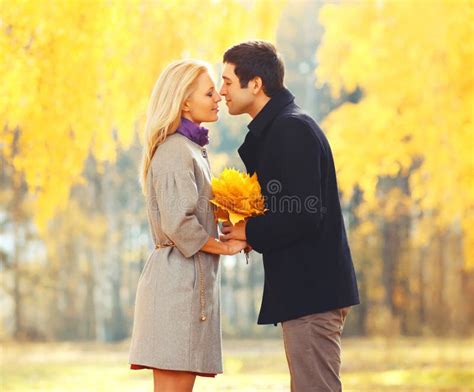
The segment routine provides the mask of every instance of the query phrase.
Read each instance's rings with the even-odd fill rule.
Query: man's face
[[[224,96],[228,107],[229,113],[232,115],[238,115],[248,113],[253,104],[255,99],[255,95],[251,93],[249,88],[240,86],[240,82],[235,72],[235,65],[230,63],[224,63],[223,74],[222,72],[223,83],[220,91],[220,95]]]

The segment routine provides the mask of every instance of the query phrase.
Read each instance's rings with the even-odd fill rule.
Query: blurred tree
[[[225,48],[239,40],[255,36],[270,38],[279,14],[281,1],[273,2],[270,8],[265,0],[240,1],[236,0],[171,1],[129,0],[111,2],[107,0],[89,1],[85,0],[57,1],[0,0],[0,71],[2,78],[0,89],[0,125],[0,145],[5,156],[12,161],[16,172],[23,173],[30,192],[38,196],[35,216],[40,228],[44,228],[47,220],[66,206],[72,184],[84,182],[82,174],[85,161],[91,151],[99,163],[115,159],[115,143],[127,147],[133,139],[135,127],[141,125],[149,93],[160,71],[169,61],[186,56],[198,56],[210,61],[220,58]],[[20,129],[17,155],[12,156],[12,142],[16,128]]]
[[[360,89],[361,95],[359,102],[343,104],[329,114],[322,125],[328,132],[336,158],[339,184],[346,200],[350,200],[356,192],[361,192],[362,200],[354,211],[358,224],[352,231],[353,237],[370,246],[362,252],[372,254],[363,269],[370,274],[377,272],[385,291],[383,299],[374,292],[372,298],[373,311],[381,302],[399,322],[398,328],[405,333],[421,333],[426,321],[436,333],[446,333],[456,318],[455,312],[446,313],[446,309],[466,310],[469,305],[461,299],[462,282],[466,275],[461,270],[474,268],[474,148],[472,132],[472,117],[474,104],[473,81],[473,4],[467,1],[405,2],[373,0],[360,3],[344,2],[323,6],[320,16],[325,32],[317,53],[319,64],[316,73],[319,83],[329,83],[334,98],[345,92]],[[381,258],[382,270],[368,271],[369,264],[376,265]],[[449,291],[446,283],[448,276],[453,288]],[[396,324],[388,317],[389,328]]]
[[[320,65],[317,69],[318,79],[329,82],[336,97],[343,87],[348,90],[362,88],[363,98],[356,104],[344,104],[330,115],[324,123],[330,131],[340,170],[339,180],[343,190],[349,197],[355,184],[361,187],[365,201],[374,203],[379,177],[407,176],[409,192],[408,197],[414,212],[422,215],[414,228],[420,242],[427,242],[437,230],[455,225],[462,226],[466,267],[474,267],[474,164],[472,124],[474,101],[473,83],[474,79],[473,6],[470,1],[403,2],[374,0],[361,3],[346,3],[326,5],[320,16],[326,31],[318,55]],[[385,213],[397,213],[388,209]]]
[[[2,247],[3,290],[12,296],[14,306],[15,336],[24,335],[25,326],[36,322],[24,316],[34,312],[24,311],[27,287],[34,296],[27,306],[51,315],[47,335],[52,338],[77,338],[115,340],[125,337],[128,331],[134,286],[126,286],[129,299],[125,305],[122,296],[124,267],[129,273],[137,262],[144,264],[143,235],[147,221],[137,216],[133,206],[141,206],[140,192],[136,180],[137,174],[136,133],[141,129],[149,93],[161,69],[173,59],[194,56],[213,62],[220,61],[224,49],[237,41],[257,36],[271,40],[284,1],[275,1],[270,8],[265,0],[144,1],[140,0],[108,1],[73,0],[65,2],[54,1],[0,0],[0,70],[2,77],[0,89],[0,154],[2,165],[2,199],[3,235],[13,228],[13,252]],[[45,261],[39,256],[35,263],[26,264],[22,253],[30,252],[27,231],[37,235],[38,228],[44,241]],[[128,161],[115,163],[117,152],[126,160],[133,157],[135,163]],[[35,286],[28,280],[30,267],[34,267]]]
[[[28,197],[26,184],[23,177],[14,175],[14,169],[11,162],[7,160],[4,156],[0,155],[1,170],[0,175],[0,204],[2,208],[0,212],[1,219],[0,224],[0,237],[9,238],[9,246],[4,245],[0,250],[2,254],[0,268],[2,275],[0,282],[0,289],[8,296],[12,298],[13,309],[12,314],[12,335],[19,340],[30,337],[28,331],[25,306],[28,297],[37,282],[31,276],[31,264],[27,263],[29,248],[35,238],[34,230],[31,219],[32,209],[31,201]],[[18,151],[18,128],[12,134],[11,154],[15,156]]]

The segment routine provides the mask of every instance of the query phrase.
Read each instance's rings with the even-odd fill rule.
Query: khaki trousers
[[[311,392],[315,391],[334,392],[342,391],[342,386],[339,374],[341,362],[340,356],[341,352],[341,336],[345,320],[351,308],[347,307],[326,312],[313,314],[296,319],[283,322],[282,327],[286,355],[291,377],[291,392]]]

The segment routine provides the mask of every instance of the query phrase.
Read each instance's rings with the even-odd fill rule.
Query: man
[[[291,391],[342,391],[340,379],[340,339],[345,319],[351,306],[359,303],[357,283],[347,239],[339,200],[335,169],[331,149],[323,132],[311,117],[303,112],[294,102],[294,97],[283,85],[284,65],[272,44],[262,41],[251,41],[234,46],[224,53],[223,83],[220,94],[225,97],[230,114],[237,115],[247,113],[252,117],[245,140],[238,151],[249,173],[256,172],[268,210],[265,215],[251,218],[234,226],[228,223],[223,226],[222,240],[236,239],[245,240],[256,251],[263,254],[265,277],[264,291],[258,324],[282,324],[285,348],[291,377]]]

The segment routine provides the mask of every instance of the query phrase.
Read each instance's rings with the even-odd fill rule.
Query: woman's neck
[[[201,125],[201,123],[197,122],[194,121],[188,113],[184,113],[183,112],[182,117],[190,121],[199,126]]]

